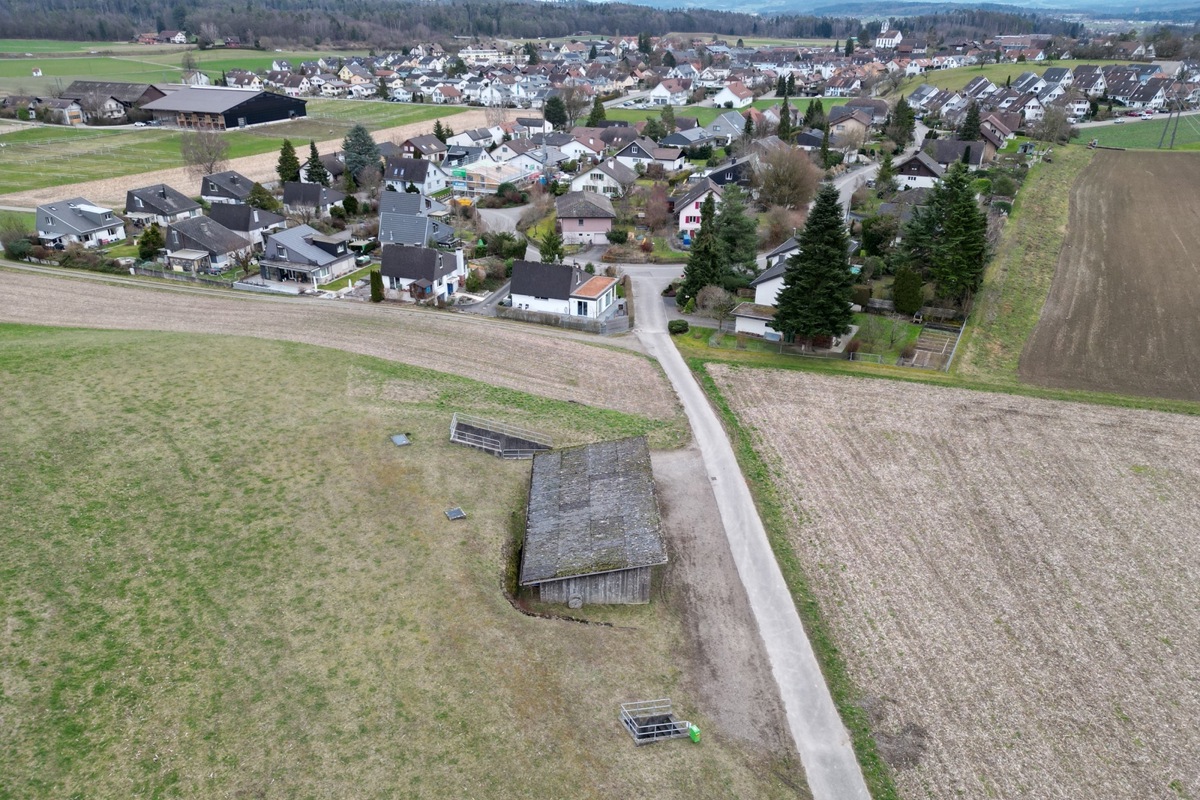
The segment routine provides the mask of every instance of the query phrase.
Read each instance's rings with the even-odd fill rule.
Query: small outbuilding
[[[648,445],[644,436],[541,452],[534,455],[519,578],[521,587],[538,587],[540,600],[578,608],[585,603],[608,604],[644,604],[650,601],[652,568],[668,562],[656,497]]]

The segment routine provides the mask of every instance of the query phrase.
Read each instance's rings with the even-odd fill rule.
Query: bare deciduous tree
[[[572,128],[576,125],[580,117],[591,105],[591,100],[575,84],[567,84],[562,87],[559,93],[565,107],[567,119],[567,127]]]
[[[489,128],[499,126],[508,121],[508,110],[500,106],[489,106],[485,112],[485,116],[486,124]]]
[[[695,299],[697,307],[718,322],[718,330],[723,330],[724,324],[730,316],[736,304],[736,300],[733,294],[719,286],[711,285],[702,288]]]
[[[814,196],[823,174],[804,151],[791,148],[776,148],[763,155],[758,161],[756,176],[759,188],[759,201],[765,206],[779,206],[792,209],[801,209],[807,206]]]
[[[184,162],[190,173],[197,176],[209,175],[222,170],[226,166],[229,143],[222,132],[206,130],[186,132],[181,135],[180,148]]]

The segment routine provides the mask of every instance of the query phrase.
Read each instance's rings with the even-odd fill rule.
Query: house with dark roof
[[[207,86],[188,86],[179,88],[142,106],[162,125],[199,130],[225,130],[287,120],[306,116],[306,101],[300,98],[250,89]]]
[[[126,239],[123,221],[108,208],[99,206],[82,197],[78,197],[38,206],[35,213],[35,225],[39,242],[44,246],[62,249],[71,244],[78,244],[88,248],[96,248]]]
[[[248,239],[207,217],[197,216],[180,219],[169,226],[164,234],[164,246],[167,252],[166,260],[168,266],[177,271],[218,273],[232,267],[239,256],[252,252],[253,246]]]
[[[423,302],[449,299],[465,282],[467,271],[464,255],[461,248],[450,252],[421,246],[410,246],[384,243],[381,254],[381,272],[386,290],[392,291],[401,299]]]
[[[460,244],[453,227],[430,217],[420,214],[404,214],[381,211],[379,217],[378,241],[383,245],[392,244],[419,247],[435,246],[442,248],[450,248]],[[396,194],[394,191],[385,194]]]
[[[288,182],[283,184],[283,205],[286,212],[291,213],[309,213],[319,217],[329,216],[334,206],[341,206],[345,198],[345,194],[337,190],[313,183]]]
[[[544,313],[601,319],[616,312],[616,279],[604,276],[592,275],[577,267],[570,265],[514,260],[510,290],[513,308]]]
[[[448,209],[446,204],[425,195],[411,192],[384,191],[379,194],[379,212],[396,214],[433,216],[437,217],[444,216]]]
[[[752,156],[743,156],[743,157],[731,160],[709,169],[704,176],[719,186],[726,186],[734,182],[744,188],[749,187],[753,181],[755,160]]]
[[[400,156],[406,158],[429,159],[439,162],[443,159],[447,150],[447,145],[431,133],[410,138],[400,143]]]
[[[211,204],[230,203],[245,203],[255,183],[245,176],[235,171],[225,171],[205,176],[201,179],[200,195],[203,200]]]
[[[944,170],[949,169],[950,165],[960,161],[965,163],[971,171],[980,169],[990,162],[996,151],[995,146],[987,139],[965,141],[938,138],[940,139],[926,139],[922,145],[922,151],[929,154]]]
[[[411,187],[428,196],[434,195],[448,188],[450,177],[449,173],[433,160],[424,158],[391,157],[386,160],[384,175],[385,187],[398,192],[405,192]]]
[[[573,191],[556,198],[557,225],[564,242],[568,244],[600,244],[607,241],[606,235],[611,229],[612,223],[616,216],[611,200],[603,194],[585,191]]]
[[[286,227],[286,218],[281,215],[244,204],[218,203],[210,206],[207,215],[216,222],[246,238],[255,248],[261,248],[266,235]]]
[[[901,188],[930,188],[937,184],[941,179],[944,173],[943,169],[930,155],[921,151],[895,165],[897,177],[897,185]]]
[[[202,211],[200,204],[173,188],[164,184],[156,185],[128,190],[125,207],[125,216],[137,225],[147,225],[156,223],[164,227],[178,220],[201,215]]]
[[[315,285],[326,283],[353,270],[355,255],[347,246],[348,230],[337,236],[326,236],[306,224],[289,229],[267,234],[263,252],[259,260],[261,277],[265,280]]]
[[[140,108],[150,102],[165,96],[166,92],[153,84],[104,81],[75,80],[62,93],[59,97],[79,102],[89,117],[96,116],[107,119],[120,119],[132,108]]]
[[[570,185],[571,191],[595,192],[610,197],[621,197],[636,184],[637,173],[612,158],[608,158],[589,168],[581,171],[572,179]]]
[[[650,139],[640,138],[628,144],[616,152],[615,157],[618,161],[631,169],[636,170],[640,164],[644,169],[654,164],[660,165],[664,170],[669,172],[681,169],[685,166],[686,162],[682,149],[676,148],[661,147]]]
[[[575,609],[587,604],[638,604],[650,601],[653,569],[668,562],[646,437],[630,438],[546,451],[534,454],[526,512],[526,522],[518,581],[521,587],[536,588],[541,602],[564,603]]]
[[[677,217],[679,234],[693,235],[701,226],[701,210],[704,203],[711,194],[714,200],[714,207],[719,207],[723,188],[708,176],[688,185],[685,193],[673,199],[671,206],[672,213]]]

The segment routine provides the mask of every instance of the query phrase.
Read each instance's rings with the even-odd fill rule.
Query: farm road
[[[771,549],[751,495],[720,421],[667,334],[664,310],[659,302],[642,302],[638,307],[636,334],[662,366],[682,402],[703,458],[732,555],[747,594],[785,707],[788,724],[800,756],[815,800],[869,800],[869,795],[848,734],[835,707],[789,591]],[[678,267],[625,267],[633,277],[636,297],[655,299],[679,271]]]
[[[189,187],[197,186],[198,179],[185,167],[149,171],[144,173],[0,195],[0,205],[31,211],[37,206],[72,196],[83,196],[94,202],[120,208],[124,207],[127,191],[132,188],[162,183],[175,187],[190,195]],[[275,170],[279,154],[274,151],[263,154],[232,159],[226,164],[225,169],[237,171],[254,181],[271,182],[279,180]],[[373,131],[376,142],[400,141],[409,137],[429,132],[432,122],[426,121]],[[486,114],[481,110],[453,115],[455,125],[464,130],[485,125]],[[317,143],[318,150],[323,154],[341,150],[342,138]],[[279,136],[287,136],[286,122],[260,129]]]
[[[358,302],[279,297],[177,286],[132,285],[133,279],[76,278],[8,265],[5,271],[5,302],[0,307],[0,321],[40,325],[223,334],[292,341],[344,350],[453,374],[520,391],[663,419],[675,419],[679,407],[660,371],[644,356],[615,347],[617,340],[605,340],[606,347],[585,342],[582,335],[463,314],[377,306]]]

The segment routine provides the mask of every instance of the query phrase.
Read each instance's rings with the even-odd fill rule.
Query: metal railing
[[[456,412],[452,417],[450,432],[450,441],[486,451],[506,459],[523,459],[532,458],[535,453],[553,448],[553,443],[550,437],[525,429],[499,422]],[[505,447],[500,439],[460,429],[460,423],[485,432],[500,435],[532,444],[535,447]]]
[[[620,710],[620,721],[638,745],[669,739],[688,737],[692,726],[689,721],[677,719],[674,715],[671,700],[665,698],[657,700],[622,703]]]

